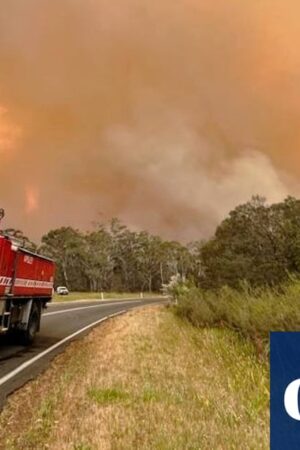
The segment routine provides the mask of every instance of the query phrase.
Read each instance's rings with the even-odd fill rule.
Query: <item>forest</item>
[[[128,292],[147,291],[160,291],[163,285],[168,283],[172,276],[178,275],[188,283],[203,289],[218,289],[223,286],[238,289],[246,283],[251,287],[274,286],[282,285],[291,276],[297,276],[300,272],[300,200],[290,197],[279,203],[269,205],[264,198],[256,196],[246,203],[238,206],[230,212],[219,225],[211,238],[204,240],[199,235],[199,240],[189,243],[183,243],[165,240],[146,231],[132,231],[124,224],[114,217],[109,223],[96,225],[92,231],[85,232],[69,227],[62,227],[50,231],[42,237],[40,243],[33,243],[19,230],[6,228],[5,233],[22,242],[25,247],[54,259],[57,265],[56,285],[66,285],[71,291],[124,291]]]

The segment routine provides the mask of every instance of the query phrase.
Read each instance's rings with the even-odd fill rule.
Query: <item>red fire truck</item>
[[[0,334],[7,333],[17,336],[22,343],[27,345],[33,342],[36,332],[39,332],[42,309],[46,307],[47,302],[51,301],[52,297],[55,269],[55,265],[53,261],[20,247],[9,236],[1,235],[0,238]]]

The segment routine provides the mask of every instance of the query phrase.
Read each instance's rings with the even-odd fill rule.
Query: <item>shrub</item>
[[[179,295],[178,299],[178,303],[175,307],[176,314],[187,319],[196,326],[201,327],[227,327],[235,330],[245,337],[252,339],[260,350],[265,350],[267,345],[270,331],[300,331],[300,282],[297,280],[290,280],[288,284],[276,290],[270,288],[252,289],[245,283],[239,291],[228,287],[224,287],[215,291],[210,290],[205,291],[195,287],[188,290],[186,293]]]
[[[184,295],[188,293],[189,289],[188,285],[184,277],[182,277],[178,272],[177,274],[172,276],[168,284],[163,284],[162,287],[162,291],[164,295],[167,295],[171,297],[175,300],[177,300],[179,296],[180,296]]]

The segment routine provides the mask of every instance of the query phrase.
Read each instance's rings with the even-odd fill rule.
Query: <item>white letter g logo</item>
[[[292,418],[298,421],[300,421],[300,414],[299,409],[298,396],[300,385],[300,379],[295,379],[297,380],[292,381],[287,387],[285,391],[284,398],[284,403],[285,409],[288,415]]]

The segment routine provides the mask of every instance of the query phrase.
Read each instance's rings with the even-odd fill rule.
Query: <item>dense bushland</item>
[[[264,198],[254,197],[251,201],[234,209],[229,215],[217,228],[214,237],[205,243],[200,250],[202,271],[200,275],[198,285],[209,288],[218,288],[226,285],[239,289],[241,281],[246,281],[252,286],[275,286],[287,280],[290,274],[300,274],[300,201],[290,197],[278,204],[268,205]]]
[[[244,283],[239,290],[228,287],[224,287],[218,290],[205,290],[194,287],[176,286],[177,305],[175,307],[176,314],[187,319],[194,325],[201,328],[210,327],[225,327],[236,331],[242,336],[252,340],[261,354],[268,353],[269,331],[300,331],[300,281],[293,279],[278,289],[266,288],[255,289]]]
[[[251,339],[256,345],[259,352],[267,352],[269,331],[300,331],[300,325],[300,201],[289,197],[283,202],[268,206],[263,198],[255,197],[251,201],[238,207],[221,223],[212,239],[202,245],[200,250],[201,272],[195,285],[180,281],[169,287],[177,299],[176,314],[188,319],[195,325],[201,327],[227,327],[237,331],[243,336]]]

